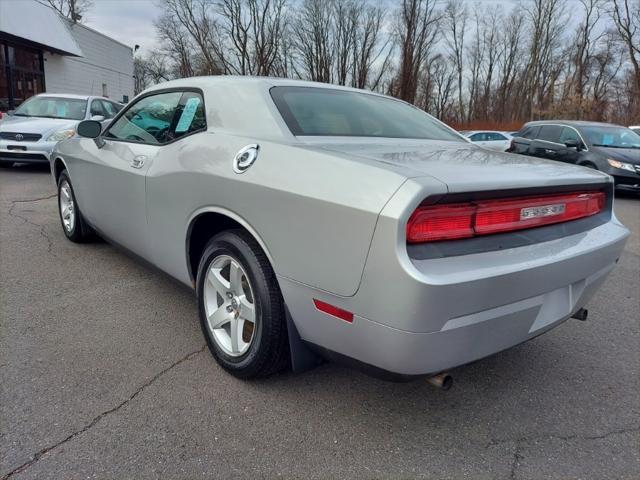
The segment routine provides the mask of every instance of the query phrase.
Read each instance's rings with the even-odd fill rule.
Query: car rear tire
[[[73,242],[78,243],[83,243],[89,240],[92,236],[93,232],[84,219],[78,205],[67,171],[63,170],[60,175],[58,181],[58,205],[59,215],[63,231],[66,237]]]
[[[283,299],[274,273],[266,256],[254,238],[242,230],[231,230],[216,235],[207,243],[199,264],[197,279],[197,294],[201,327],[211,353],[221,366],[236,377],[245,379],[264,377],[284,369],[289,363],[288,340]]]

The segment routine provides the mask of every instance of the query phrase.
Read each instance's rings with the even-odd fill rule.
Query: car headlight
[[[76,134],[76,130],[74,129],[63,129],[57,131],[50,135],[47,139],[47,141],[61,141],[72,137]]]
[[[616,168],[626,170],[635,173],[636,171],[634,165],[627,163],[611,159],[607,159],[608,164],[614,168]]]

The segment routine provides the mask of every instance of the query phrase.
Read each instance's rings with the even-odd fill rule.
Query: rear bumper
[[[428,375],[468,363],[524,342],[560,324],[588,302],[617,262],[629,233],[615,218],[593,229],[550,241],[505,250],[418,261],[409,259],[404,245],[395,244],[397,256],[390,255],[403,221],[382,215],[376,229],[360,288],[353,297],[338,297],[285,278],[279,278],[284,297],[302,339],[339,354],[386,371],[401,375]],[[317,311],[313,305],[313,297],[354,313],[354,321],[349,323]]]

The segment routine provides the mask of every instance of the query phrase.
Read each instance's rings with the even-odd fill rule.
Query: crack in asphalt
[[[521,451],[523,445],[546,439],[551,440],[571,441],[572,440],[595,440],[604,439],[610,436],[634,432],[640,432],[640,426],[626,428],[609,431],[598,435],[582,435],[578,434],[566,435],[543,435],[528,437],[521,437],[514,439],[491,440],[485,447],[500,445],[507,443],[514,443],[513,458],[509,478],[513,480],[517,479],[517,469],[524,457]]]
[[[512,480],[516,480],[517,469],[520,462],[523,458],[520,452],[520,442],[516,441],[513,455],[513,459],[509,478]]]
[[[48,196],[31,199],[20,200],[10,201],[10,207],[8,211],[8,215],[12,217],[17,218],[21,220],[25,223],[37,227],[39,230],[40,236],[46,240],[47,244],[47,252],[52,255],[57,256],[52,252],[53,244],[51,239],[45,229],[45,226],[34,222],[27,218],[13,211],[16,205],[22,203],[32,203],[49,199],[57,197],[57,194],[53,194]]]
[[[508,439],[491,440],[487,443],[486,447],[500,445],[506,443],[515,442],[521,444],[526,444],[545,439],[566,441],[575,440],[595,440],[602,439],[614,435],[635,432],[640,432],[640,426],[635,426],[633,427],[624,428],[606,432],[602,434],[589,436],[587,435],[576,434],[566,435],[542,435],[527,437],[520,437],[513,439]]]
[[[90,422],[80,429],[75,431],[62,440],[54,444],[44,448],[34,454],[31,459],[1,477],[1,480],[5,480],[26,470],[39,461],[42,457],[73,439],[89,430],[107,416],[118,411],[133,400],[148,387],[174,368],[185,362],[190,360],[205,350],[206,344],[199,349],[191,352],[181,358],[155,375],[141,386],[132,394],[126,399],[116,406],[99,414]]]

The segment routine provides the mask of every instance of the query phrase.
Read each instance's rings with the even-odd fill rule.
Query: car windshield
[[[371,94],[334,89],[307,87],[275,87],[270,90],[272,98],[292,133],[297,136],[326,136],[402,138],[444,140],[464,142],[461,138],[447,127],[441,124],[422,111],[403,102]]]
[[[611,126],[594,126],[592,127],[583,127],[581,130],[588,144],[598,147],[621,148],[627,148],[640,149],[640,135],[627,128]]]
[[[58,97],[33,97],[22,104],[14,113],[15,116],[54,118],[60,119],[79,120],[84,119],[87,106],[87,101],[82,99],[77,99]]]

